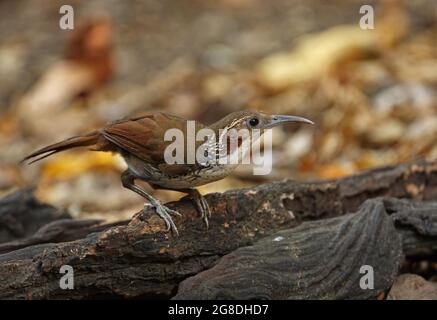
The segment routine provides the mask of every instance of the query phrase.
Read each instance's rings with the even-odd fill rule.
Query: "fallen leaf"
[[[112,170],[116,165],[116,160],[110,153],[102,152],[69,152],[67,153],[62,153],[50,159],[50,158],[43,164],[41,172],[42,179],[46,180],[61,179],[68,179],[79,175],[85,172],[97,169],[104,170]]]
[[[18,112],[23,120],[30,122],[35,118],[54,112],[61,110],[76,97],[83,94],[88,94],[98,88],[109,79],[112,74],[112,59],[110,47],[111,43],[111,26],[108,18],[97,18],[75,28],[66,46],[65,56],[49,67],[33,87],[26,93],[18,104]]]
[[[366,50],[376,47],[377,43],[376,33],[372,30],[363,30],[355,25],[344,25],[334,27],[322,32],[305,36],[298,41],[294,49],[290,52],[282,52],[276,53],[264,59],[257,67],[257,77],[261,84],[269,88],[278,90],[297,83],[307,81],[320,76],[332,68],[335,64],[349,56],[362,53]]]

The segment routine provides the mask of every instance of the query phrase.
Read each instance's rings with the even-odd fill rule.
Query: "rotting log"
[[[164,223],[151,211],[136,214],[129,222],[124,222],[119,225],[81,225],[79,233],[70,235],[68,239],[74,241],[54,243],[54,237],[40,235],[38,243],[0,255],[0,298],[71,298],[75,299],[103,297],[138,298],[169,298],[175,296],[179,284],[184,280],[220,264],[220,258],[241,247],[246,247],[260,243],[262,239],[282,230],[286,231],[301,224],[300,228],[305,228],[305,221],[341,217],[324,221],[340,221],[347,212],[356,212],[366,199],[380,197],[415,199],[421,202],[437,199],[437,162],[420,161],[415,163],[377,169],[349,177],[330,181],[301,183],[290,181],[265,184],[252,189],[233,190],[222,194],[211,194],[206,196],[213,212],[210,222],[210,228],[207,232],[188,198],[167,205],[183,214],[175,219],[180,232],[179,238],[166,233]],[[424,246],[423,241],[435,246],[435,235],[422,235],[426,239],[412,239],[408,234],[421,223],[402,224],[399,219],[399,230],[390,227],[393,217],[385,218],[381,212],[379,219],[392,234],[412,244],[409,248]],[[63,290],[59,288],[60,268],[63,264],[74,267],[74,290]],[[354,292],[338,294],[339,297],[354,298]],[[317,235],[309,236],[310,241],[318,241]],[[385,282],[380,288],[386,288]],[[375,230],[370,227],[364,230]]]
[[[100,224],[102,220],[96,219],[79,220],[67,219],[57,219],[43,226],[32,235],[23,239],[16,240],[4,243],[0,243],[0,254],[20,249],[26,247],[38,244],[51,242],[52,243],[66,242],[82,238],[91,233],[105,230],[112,226],[123,225],[127,223],[126,221],[122,221],[104,225]]]
[[[11,194],[0,200],[0,243],[16,240],[31,236],[41,227],[53,221],[60,219],[71,219],[70,215],[65,211],[59,210],[52,206],[40,202],[33,196],[33,190],[29,188]]]
[[[240,248],[221,258],[215,266],[183,281],[174,299],[367,299],[376,298],[387,291],[395,280],[404,255],[403,247],[405,241],[410,254],[413,242],[419,248],[437,249],[437,201],[416,203],[411,200],[385,199],[377,198],[365,201],[356,213],[330,219],[305,222],[293,229],[282,230],[270,236],[261,239],[251,246]],[[367,287],[364,275],[372,272],[373,283],[371,288]]]

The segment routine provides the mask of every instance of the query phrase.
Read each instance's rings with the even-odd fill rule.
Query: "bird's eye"
[[[256,127],[259,123],[259,119],[257,118],[251,118],[249,121],[249,125],[252,127]]]

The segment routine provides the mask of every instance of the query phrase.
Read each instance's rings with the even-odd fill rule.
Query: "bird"
[[[135,183],[136,179],[146,182],[154,189],[164,189],[182,192],[189,195],[208,230],[211,211],[206,200],[195,187],[210,183],[225,178],[237,167],[239,163],[231,163],[221,160],[232,153],[241,152],[248,135],[234,136],[230,134],[239,130],[245,130],[250,133],[258,130],[261,135],[267,130],[283,123],[294,122],[313,124],[311,120],[299,116],[283,115],[272,115],[252,110],[243,110],[230,113],[214,123],[208,126],[196,121],[194,131],[189,129],[190,120],[174,115],[163,112],[156,112],[146,113],[139,116],[114,121],[101,128],[82,135],[75,136],[39,149],[25,157],[22,161],[30,164],[62,151],[79,147],[87,147],[93,151],[102,151],[111,152],[121,155],[127,165],[127,169],[121,173],[121,182],[124,187],[140,195],[148,201],[144,207],[153,206],[156,212],[165,222],[167,229],[178,236],[179,232],[171,216],[180,215],[177,211],[170,209]],[[168,161],[168,151],[170,146],[177,148],[185,146],[189,139],[194,139],[194,145],[197,149],[203,145],[203,160],[187,161],[189,154],[184,154],[181,162]],[[197,141],[194,136],[202,130],[206,130],[216,138],[205,141]],[[175,135],[170,139],[165,135],[175,130],[181,133],[183,140],[176,143]],[[250,148],[253,141],[249,141]]]

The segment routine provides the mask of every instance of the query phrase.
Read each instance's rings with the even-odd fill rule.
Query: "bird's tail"
[[[62,141],[45,147],[38,150],[25,157],[21,162],[24,162],[33,158],[38,157],[38,158],[32,160],[27,164],[30,164],[45,158],[51,155],[65,150],[74,148],[79,147],[83,147],[97,145],[101,137],[100,133],[98,131],[94,131],[85,135],[72,137],[68,139]]]

